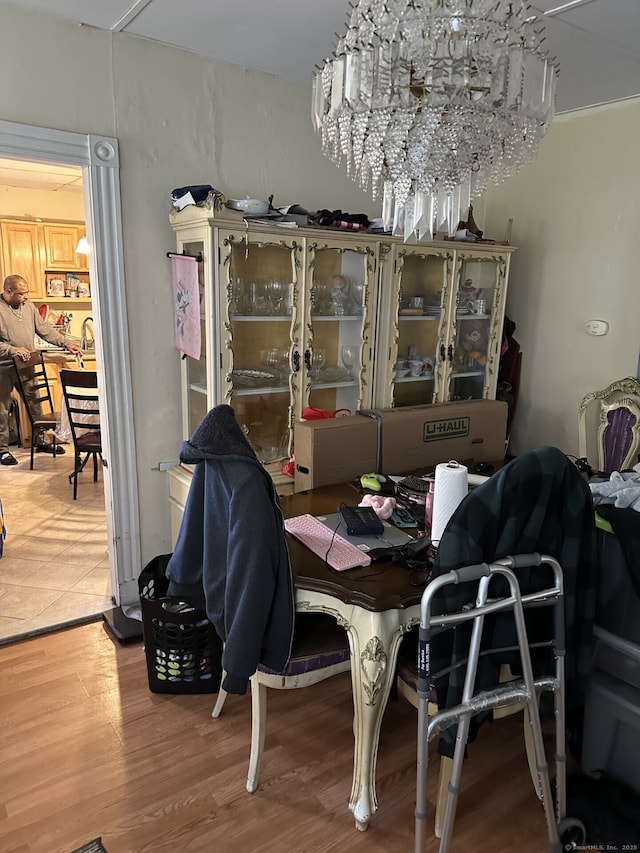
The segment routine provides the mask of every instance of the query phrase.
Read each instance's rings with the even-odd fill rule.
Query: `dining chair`
[[[93,457],[93,479],[95,483],[98,478],[98,457],[102,462],[102,446],[97,375],[97,371],[61,369],[60,376],[69,428],[74,446],[74,470],[69,476],[69,483],[73,483],[73,500],[77,499],[78,476],[83,470],[89,459]]]
[[[296,613],[291,657],[284,671],[277,672],[260,665],[250,680],[251,690],[252,718],[251,749],[246,787],[248,792],[253,793],[258,789],[261,763],[266,736],[267,688],[278,689],[293,689],[312,685],[350,669],[350,653],[347,632],[331,615],[320,613]],[[221,688],[211,716],[219,718],[226,699],[226,692]]]
[[[579,424],[579,449],[580,455],[590,461],[599,473],[609,476],[614,471],[619,471],[631,467],[640,461],[640,381],[632,377],[627,377],[612,383],[604,389],[587,394],[581,401],[578,418]]]
[[[17,387],[25,405],[25,409],[31,425],[31,442],[30,469],[33,470],[35,449],[39,440],[44,440],[44,435],[51,430],[53,450],[53,457],[57,456],[60,449],[56,429],[61,414],[54,410],[54,405],[46,369],[44,354],[39,351],[30,353],[29,361],[25,361],[19,356],[13,356],[13,362],[17,379]]]
[[[573,463],[558,448],[542,447],[516,458],[466,496],[453,514],[441,538],[434,562],[433,577],[474,564],[489,563],[519,553],[547,553],[560,561],[564,571],[568,707],[573,711],[583,703],[586,680],[591,664],[597,581],[597,549],[593,506],[588,486]],[[397,692],[417,707],[417,639],[413,631],[403,642],[399,656]],[[440,835],[443,828],[444,802],[452,770],[453,738],[450,732],[440,739],[441,771],[436,813],[436,834]],[[460,700],[461,683],[459,674],[437,682],[431,698],[440,708],[455,705]],[[482,675],[494,684],[503,684],[511,678],[512,660],[494,657],[482,662]],[[530,769],[535,784],[537,776],[533,745],[529,737],[531,719],[525,720],[525,739]],[[519,581],[524,595],[534,589],[537,581],[535,572],[527,571]],[[473,741],[484,719],[491,715],[486,714],[471,719],[469,741]],[[457,591],[460,607],[469,602],[469,593],[462,584]],[[437,642],[432,655],[439,654],[451,663],[452,648],[439,650]],[[515,703],[508,708],[510,714],[517,710]]]

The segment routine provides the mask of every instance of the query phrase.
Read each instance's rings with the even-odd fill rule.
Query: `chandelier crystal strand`
[[[312,115],[315,128],[321,133],[322,151],[338,165],[345,161],[347,173],[376,198],[381,193],[384,228],[395,227],[398,233],[433,236],[434,227],[445,226],[452,237],[458,221],[466,217],[470,201],[483,193],[489,185],[500,183],[534,156],[553,118],[557,69],[554,62],[545,55],[530,7],[524,0],[362,0],[352,7],[347,33],[339,39],[335,52],[314,75]]]

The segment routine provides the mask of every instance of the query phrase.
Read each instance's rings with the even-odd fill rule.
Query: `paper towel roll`
[[[468,493],[468,468],[454,461],[446,463],[441,463],[436,466],[433,502],[433,511],[431,533],[431,539],[437,546],[446,526],[454,511]]]

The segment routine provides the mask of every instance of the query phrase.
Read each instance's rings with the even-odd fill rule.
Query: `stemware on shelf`
[[[326,351],[322,348],[315,348],[313,351],[313,359],[312,364],[313,372],[316,382],[319,378],[320,372],[324,367],[326,363]]]
[[[344,366],[346,368],[349,380],[353,380],[353,371],[356,361],[356,347],[347,345],[343,345],[341,349],[341,359]]]

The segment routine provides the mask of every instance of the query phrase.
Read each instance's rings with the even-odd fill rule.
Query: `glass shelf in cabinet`
[[[393,380],[396,384],[403,383],[421,381],[419,382],[429,381],[434,382],[434,375],[426,376],[421,375],[415,376],[408,375],[401,377],[397,377]]]
[[[290,323],[292,318],[292,314],[284,315],[278,315],[238,314],[230,314],[230,320],[237,322],[245,322],[249,321],[254,322],[263,322],[267,321],[274,322],[280,322],[285,321]]]
[[[456,318],[458,319],[465,320],[490,319],[491,315],[486,313],[472,313],[460,311],[456,311]]]
[[[314,322],[319,321],[319,322],[328,321],[338,322],[347,321],[357,321],[362,320],[362,314],[351,315],[337,315],[313,314],[312,312],[311,317]]]
[[[281,393],[289,393],[289,389],[288,386],[276,386],[242,387],[232,386],[232,395],[235,396],[260,395],[269,395]]]
[[[322,389],[328,389],[348,387],[352,387],[357,385],[358,383],[356,379],[351,380],[338,381],[326,382],[312,382],[312,388],[317,390]]]
[[[398,319],[403,322],[413,322],[420,321],[418,322],[429,321],[438,321],[441,316],[441,311],[437,314],[421,315],[407,315],[399,314]]]
[[[190,391],[192,391],[198,394],[206,395],[207,391],[206,387],[194,383],[190,383],[188,387]]]
[[[473,377],[484,376],[485,371],[481,369],[479,370],[466,370],[458,371],[454,370],[451,375],[453,379],[465,377]]]

